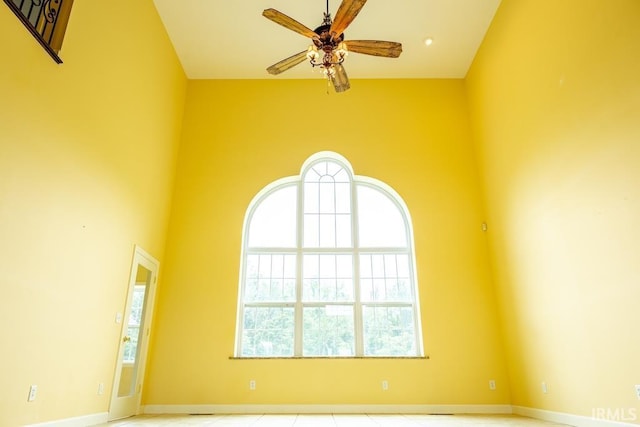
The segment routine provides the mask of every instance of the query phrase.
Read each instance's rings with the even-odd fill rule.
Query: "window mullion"
[[[333,183],[333,215],[334,237],[333,235],[334,241],[334,247],[338,247],[338,224],[337,217],[338,219],[337,204],[337,195],[335,179],[334,179],[332,185]]]
[[[297,224],[296,231],[296,288],[295,294],[296,298],[294,314],[295,323],[294,328],[294,356],[298,357],[302,357],[303,323],[302,286],[303,274],[302,268],[303,262],[303,253],[302,249],[303,243],[303,235],[304,205],[303,192],[304,184],[301,180],[298,184],[297,211],[296,220]]]
[[[364,347],[363,318],[360,287],[360,255],[359,250],[358,219],[357,192],[356,194],[357,187],[353,179],[351,182],[351,222],[353,253],[353,265],[354,269],[353,273],[354,295],[354,306],[355,350],[356,356],[360,357],[364,355]]]

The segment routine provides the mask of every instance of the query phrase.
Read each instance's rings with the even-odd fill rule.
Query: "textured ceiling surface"
[[[291,79],[318,78],[320,73],[305,62],[277,76],[271,76],[266,71],[267,67],[308,47],[310,40],[263,17],[262,10],[274,8],[312,29],[320,25],[327,5],[326,0],[153,0],[188,77],[192,79]],[[344,64],[351,78],[464,78],[499,5],[500,0],[369,0],[345,32],[345,40],[383,40],[401,42],[404,51],[398,59],[382,58],[353,53],[348,56]],[[333,17],[339,5],[339,0],[329,0],[329,9]],[[433,39],[431,46],[426,46],[424,40],[429,37]]]

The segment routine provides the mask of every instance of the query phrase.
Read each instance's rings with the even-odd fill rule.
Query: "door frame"
[[[118,314],[122,324],[119,336],[118,351],[113,379],[111,396],[108,417],[109,421],[139,414],[146,366],[151,326],[154,308],[159,262],[140,246],[135,245],[131,266],[125,306],[123,312]],[[124,348],[124,339],[128,332],[128,318],[133,299],[133,295],[136,283],[136,278],[139,266],[146,268],[151,275],[145,299],[145,304],[142,327],[143,331],[142,336],[138,344],[138,362],[134,395],[135,403],[133,414],[124,410],[118,400],[118,394],[123,362]]]

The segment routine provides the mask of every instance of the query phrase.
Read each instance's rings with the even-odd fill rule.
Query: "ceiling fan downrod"
[[[313,44],[309,49],[307,56],[312,67],[320,67],[324,69],[326,73],[331,74],[334,70],[332,66],[342,64],[347,54],[347,50],[342,43],[344,39],[344,34],[340,34],[339,36],[334,38],[330,32],[332,21],[329,9],[329,0],[326,0],[326,10],[322,25],[313,30],[317,35],[312,38]],[[323,52],[321,61],[319,61],[320,57],[319,51]]]

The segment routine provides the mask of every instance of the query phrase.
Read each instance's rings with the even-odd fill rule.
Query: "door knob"
[[[126,336],[124,337],[123,338],[123,342],[129,342],[131,341],[131,337],[127,336]]]

